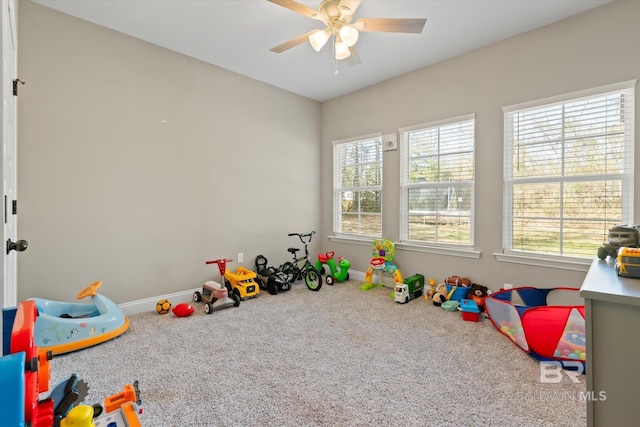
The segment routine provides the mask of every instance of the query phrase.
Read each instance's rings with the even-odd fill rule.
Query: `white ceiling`
[[[315,100],[325,101],[490,44],[571,16],[606,3],[611,0],[363,0],[356,12],[356,18],[427,18],[422,34],[362,33],[356,45],[361,62],[351,67],[341,60],[338,64],[339,75],[335,75],[329,43],[317,54],[307,42],[277,55],[268,49],[316,28],[324,28],[322,23],[265,0],[31,0],[37,3],[169,49]],[[299,1],[316,10],[321,1]]]

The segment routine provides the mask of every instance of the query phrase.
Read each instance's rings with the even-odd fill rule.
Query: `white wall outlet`
[[[507,290],[509,289],[513,289],[513,284],[506,283],[503,285],[503,289]]]
[[[237,256],[237,262],[239,263],[243,263],[244,259],[244,254],[242,253],[238,253]]]
[[[383,151],[385,151],[394,150],[398,148],[397,141],[397,135],[398,134],[395,133],[391,134],[383,135],[382,140],[382,145]]]

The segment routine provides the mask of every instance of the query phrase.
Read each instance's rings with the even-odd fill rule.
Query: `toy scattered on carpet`
[[[310,261],[308,246],[311,243],[312,237],[316,232],[312,231],[308,233],[289,233],[288,236],[296,236],[304,246],[304,256],[297,257],[298,248],[291,247],[286,250],[292,255],[292,260],[284,263],[280,266],[279,270],[287,276],[290,283],[303,279],[309,290],[318,291],[322,288],[322,279],[320,273]]]
[[[194,309],[190,304],[184,303],[179,303],[181,304],[177,304],[172,310],[172,313],[177,317],[187,317],[194,313]]]
[[[256,280],[261,289],[266,289],[271,295],[275,295],[281,292],[285,292],[291,290],[291,278],[274,267],[268,266],[268,260],[262,255],[258,255],[255,260],[256,276],[257,274]]]
[[[37,321],[38,312],[34,299],[21,302],[17,307],[2,310],[3,320],[3,355],[0,359],[0,376],[2,380],[0,391],[0,412],[2,427],[22,427],[26,426],[41,427],[77,427],[90,426],[101,427],[124,426],[141,426],[138,416],[142,411],[137,382],[125,386],[124,391],[105,399],[104,404],[86,405],[82,404],[88,390],[88,385],[74,373],[57,384],[51,389],[48,397],[44,395],[49,391],[51,351],[43,351],[35,344],[34,337]],[[78,418],[81,414],[90,414],[90,417]]]
[[[92,298],[90,303],[73,303],[56,301],[39,298],[29,299],[35,302],[39,315],[36,321],[34,336],[35,345],[45,352],[50,351],[55,355],[74,351],[98,344],[114,338],[126,332],[129,326],[129,321],[115,302],[102,295],[97,293],[97,289],[101,286],[102,282],[96,281],[78,293],[77,298],[82,299],[88,297]]]
[[[222,275],[223,274],[225,286],[227,288],[229,295],[236,295],[243,301],[252,298],[258,297],[260,293],[260,288],[255,280],[257,276],[256,273],[242,266],[238,266],[235,272],[233,272],[226,267],[226,262],[232,262],[231,258],[224,260],[224,273],[220,264],[223,260],[218,260],[206,261],[207,264],[217,263]]]
[[[444,302],[448,301],[449,297],[447,290],[446,283],[440,283],[434,287],[435,289],[431,297],[432,301],[435,306],[441,306]]]
[[[471,286],[472,282],[468,277],[462,277],[453,275],[455,276],[450,276],[445,279],[445,283],[447,288],[448,300],[455,300],[459,301],[463,299],[466,299],[470,291]]]
[[[486,297],[491,294],[491,291],[485,286],[478,284],[473,283],[469,292],[468,297],[473,300],[476,304],[479,310],[482,312],[484,311],[484,302]]]
[[[159,314],[166,314],[171,310],[172,304],[168,299],[160,299],[156,304],[156,312]]]
[[[403,282],[402,276],[399,270],[395,265],[391,263],[395,258],[395,246],[393,242],[385,239],[375,239],[372,244],[372,253],[373,257],[370,261],[370,265],[366,271],[364,283],[359,288],[363,290],[369,290],[379,286],[385,286],[385,278],[389,277],[393,278],[394,286]],[[374,273],[377,273],[378,279],[378,283],[374,284],[373,279]]]
[[[402,284],[396,284],[393,295],[394,295],[394,301],[400,303],[407,303],[411,300],[419,297],[423,294],[425,282],[424,276],[420,274],[415,274],[415,275],[405,278]]]
[[[326,276],[325,280],[328,285],[333,285],[335,281],[342,282],[349,279],[349,273],[348,271],[351,265],[350,262],[342,257],[339,257],[337,266],[334,257],[335,253],[332,250],[318,255],[318,259],[313,267],[322,275],[324,275],[326,271],[323,265],[327,265],[329,271]]]
[[[494,292],[485,298],[485,309],[494,326],[523,350],[539,360],[576,361],[584,363],[586,359],[585,330],[585,307],[579,295],[579,289],[567,288],[546,288],[520,287]]]
[[[463,320],[468,321],[479,322],[479,316],[480,310],[475,301],[470,299],[462,299],[460,302],[460,309],[462,312],[462,316]]]
[[[196,302],[204,301],[205,303],[204,310],[206,314],[210,314],[215,311],[230,307],[239,307],[241,300],[240,295],[236,293],[232,293],[230,298],[228,288],[217,282],[212,280],[205,282],[202,286],[202,292],[196,290],[193,295],[193,300]],[[226,263],[233,261],[230,259],[219,259],[211,261],[206,261],[206,264],[217,263],[222,278],[226,270]]]

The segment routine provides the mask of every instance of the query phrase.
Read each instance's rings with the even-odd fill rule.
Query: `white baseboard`
[[[168,299],[174,306],[180,303],[193,301],[193,293],[196,291],[201,290],[201,288],[194,288],[194,289],[182,291],[164,295],[157,296],[135,301],[127,302],[119,305],[120,308],[126,316],[150,311],[155,311],[155,304],[161,299]]]
[[[127,316],[144,312],[155,311],[155,304],[161,299],[168,299],[174,306],[180,303],[193,301],[193,293],[196,291],[201,290],[201,288],[195,288],[193,289],[167,294],[119,304],[119,306],[123,313]],[[364,281],[365,277],[365,272],[349,270],[349,274],[350,280]]]

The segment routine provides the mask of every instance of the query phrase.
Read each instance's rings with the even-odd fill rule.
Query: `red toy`
[[[186,303],[181,303],[177,305],[172,309],[173,314],[178,317],[187,317],[194,313],[194,308],[190,305]]]

